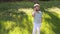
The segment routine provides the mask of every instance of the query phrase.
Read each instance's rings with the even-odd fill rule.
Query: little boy
[[[40,28],[42,21],[42,14],[40,10],[40,5],[36,3],[35,5],[34,3],[34,12],[33,10],[32,15],[34,18],[34,22],[33,33],[31,34],[36,34],[37,31],[37,34],[40,34]]]

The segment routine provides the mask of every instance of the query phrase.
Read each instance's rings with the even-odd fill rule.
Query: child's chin
[[[38,11],[40,10],[35,10]]]

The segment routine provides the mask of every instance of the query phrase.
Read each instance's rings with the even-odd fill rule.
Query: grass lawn
[[[0,34],[32,34],[33,24],[33,18],[31,14],[33,10],[33,7],[34,3],[32,2],[4,2],[6,3],[2,2],[4,3],[0,3]],[[42,23],[41,30],[41,34],[60,34],[60,2],[58,1],[53,1],[45,2],[41,1],[40,3],[40,7],[42,12]]]

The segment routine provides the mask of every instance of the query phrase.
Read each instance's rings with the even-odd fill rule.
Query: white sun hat
[[[35,5],[34,3],[34,7],[39,6],[40,6],[40,5],[36,3]]]

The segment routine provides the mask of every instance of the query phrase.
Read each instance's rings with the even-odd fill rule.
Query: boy
[[[34,3],[34,12],[33,10],[32,15],[34,18],[34,22],[33,33],[31,34],[36,34],[37,31],[37,34],[40,34],[40,28],[42,20],[42,14],[40,10],[38,9],[40,9],[40,5],[36,3],[35,5]]]

